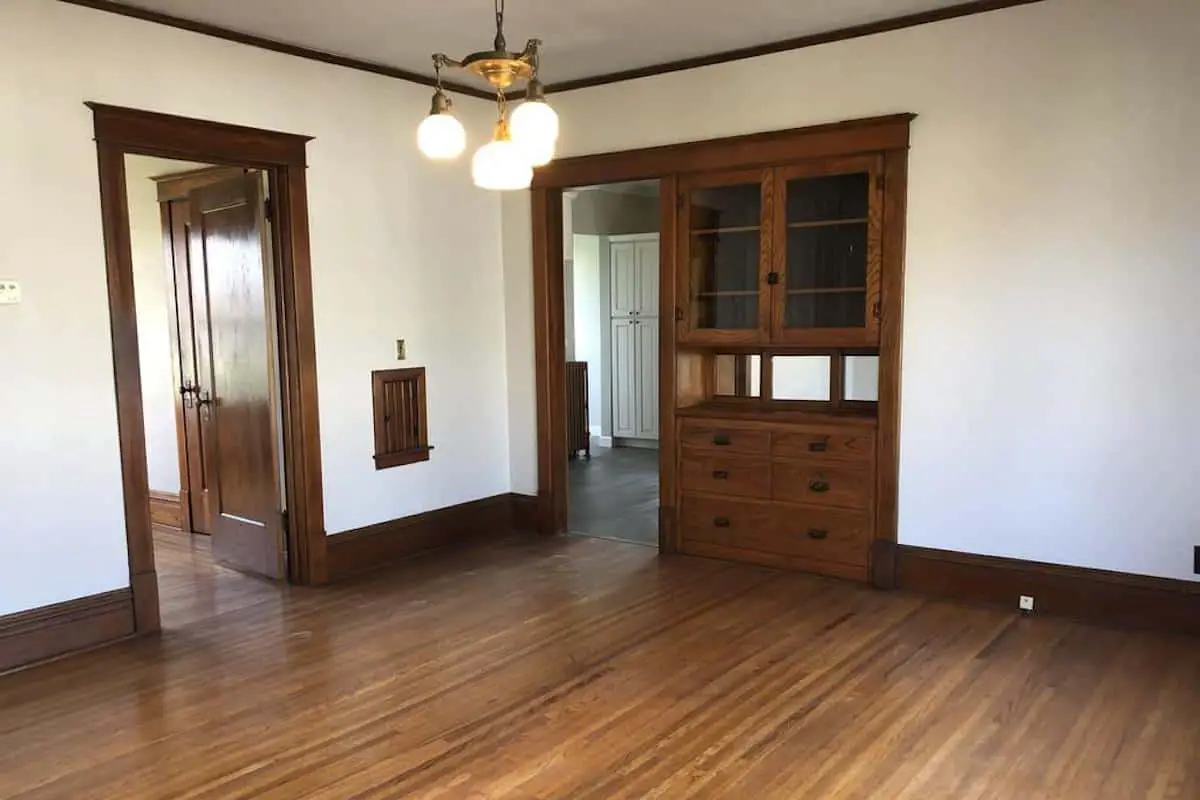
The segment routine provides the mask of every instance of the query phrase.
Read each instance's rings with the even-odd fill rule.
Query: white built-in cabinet
[[[659,435],[659,326],[658,313],[659,283],[659,234],[643,234],[631,236],[613,236],[610,240],[612,392],[612,428],[614,438],[657,440]]]

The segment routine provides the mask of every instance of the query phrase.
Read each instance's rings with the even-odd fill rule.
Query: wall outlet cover
[[[405,340],[401,339],[396,340],[396,359],[402,361],[406,359],[406,355]]]
[[[1019,610],[1026,612],[1032,612],[1034,609],[1034,597],[1022,595],[1019,599]]]

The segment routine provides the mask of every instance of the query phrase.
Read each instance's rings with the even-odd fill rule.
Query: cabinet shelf
[[[786,291],[786,295],[803,295],[826,294],[861,293],[866,292],[866,287],[828,287],[820,288],[790,289]]]
[[[859,224],[864,224],[868,222],[868,218],[853,218],[834,220],[822,220],[798,222],[789,222],[786,226],[790,229],[797,229],[812,228],[829,227]]]
[[[698,228],[690,230],[693,236],[700,235],[708,235],[724,233],[739,233],[756,232],[760,231],[760,226],[732,226],[730,227]]]

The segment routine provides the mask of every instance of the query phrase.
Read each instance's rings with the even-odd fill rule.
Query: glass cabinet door
[[[765,292],[770,257],[772,216],[769,212],[772,196],[771,170],[757,170],[688,176],[680,182],[679,227],[681,266],[679,294],[682,301],[679,339],[684,341],[723,343],[764,341],[769,335],[769,306]]]
[[[780,168],[774,177],[777,230],[774,270],[770,277],[774,289],[773,340],[808,344],[875,343],[878,338],[882,204],[881,180],[882,164],[875,156]]]

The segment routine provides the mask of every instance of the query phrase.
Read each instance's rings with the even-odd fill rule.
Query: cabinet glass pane
[[[878,402],[879,366],[879,355],[846,355],[844,361],[843,399],[848,401],[871,402]]]
[[[827,355],[815,355],[811,356],[773,356],[771,390],[773,400],[798,400],[828,402],[831,398],[831,379],[832,357]]]
[[[787,215],[784,326],[790,328],[830,328],[863,327],[866,323],[869,179],[867,172],[791,180],[787,184]]]
[[[761,375],[761,357],[756,354],[716,354],[713,359],[713,395],[719,397],[739,397],[756,398],[760,397]]]
[[[761,185],[751,184],[700,189],[691,193],[690,238],[690,263],[694,327],[704,329],[753,329],[759,325],[759,286]]]

